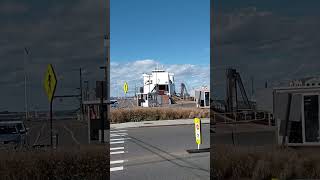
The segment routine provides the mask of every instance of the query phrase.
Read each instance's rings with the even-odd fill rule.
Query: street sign
[[[52,102],[54,95],[57,83],[57,79],[52,65],[50,63],[47,68],[46,75],[45,73],[44,85],[45,91],[48,97],[49,102]]]
[[[202,144],[202,140],[201,127],[201,120],[199,118],[195,118],[194,120],[195,126],[195,131],[196,143],[198,144],[198,148],[199,150],[199,145]]]
[[[123,88],[125,94],[127,94],[128,90],[128,84],[129,83],[125,82]]]
[[[53,134],[52,117],[52,109],[53,99],[57,83],[57,79],[52,65],[50,63],[47,68],[46,75],[45,73],[44,85],[45,91],[48,97],[48,99],[50,103],[50,140],[51,148],[53,148]]]

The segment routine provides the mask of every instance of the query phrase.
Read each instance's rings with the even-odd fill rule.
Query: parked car
[[[111,100],[110,103],[112,108],[117,108],[118,106],[119,105],[117,100]]]
[[[25,145],[27,142],[27,135],[28,129],[27,129],[22,121],[4,121],[0,122],[0,144],[6,144]]]

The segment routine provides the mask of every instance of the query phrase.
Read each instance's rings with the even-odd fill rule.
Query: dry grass
[[[105,147],[99,146],[95,146],[93,147],[85,147],[74,149],[55,151],[36,150],[23,152],[0,152],[0,180],[19,180],[30,179],[34,180],[41,179],[86,179],[99,179],[109,177],[109,163],[108,152]]]
[[[114,123],[135,122],[142,121],[163,120],[182,119],[186,119],[198,117],[203,118],[209,118],[209,110],[207,109],[185,108],[135,108],[131,109],[112,109],[111,112],[111,122]]]
[[[274,148],[273,150],[261,150],[228,146],[217,146],[215,149],[214,154],[211,160],[213,163],[212,169],[214,173],[211,175],[214,175],[216,179],[250,179],[269,180],[274,177],[281,179],[291,179],[295,178],[314,179],[320,179],[320,155],[317,155],[317,150],[311,155],[302,151],[291,149]]]

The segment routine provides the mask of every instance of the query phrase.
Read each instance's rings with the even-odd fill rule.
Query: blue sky
[[[193,1],[191,0],[140,0],[136,1],[128,0],[111,0],[110,5],[111,11],[110,26],[111,42],[110,40],[111,61],[118,62],[124,62],[133,61],[139,59],[155,59],[164,64],[172,64],[170,63],[184,64],[188,63],[193,64],[209,64],[209,57],[210,53],[209,49],[210,35],[210,16],[210,0]]]
[[[186,84],[188,90],[191,91],[204,85],[209,85],[210,45],[210,0],[193,1],[191,0],[165,0],[161,1],[155,0],[141,0],[137,1],[127,0],[120,1],[116,0],[111,0],[110,5],[110,43],[111,65],[111,96],[124,96],[122,92],[122,87],[125,80],[129,85],[129,94],[133,95],[135,90],[135,86],[139,87],[143,83],[142,76],[143,73],[150,73],[157,65],[164,66],[164,69],[175,74],[176,84],[176,90],[179,91],[181,82]]]

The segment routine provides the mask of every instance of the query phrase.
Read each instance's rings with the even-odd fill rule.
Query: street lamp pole
[[[28,105],[27,90],[27,76],[26,63],[27,65],[26,61],[29,55],[29,53],[27,49],[28,48],[24,48],[26,55],[27,55],[25,59],[24,60],[24,82],[25,86],[24,90],[25,96],[25,119],[28,120]]]

